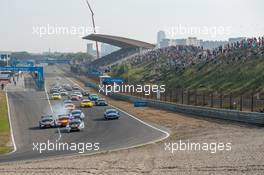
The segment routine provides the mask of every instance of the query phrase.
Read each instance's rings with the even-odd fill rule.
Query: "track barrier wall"
[[[211,118],[227,120],[240,122],[252,124],[256,125],[260,125],[264,126],[264,115],[263,113],[253,112],[246,112],[242,111],[225,109],[221,109],[206,107],[188,105],[178,104],[173,103],[169,102],[155,100],[138,97],[133,96],[125,94],[117,94],[112,93],[110,96],[115,99],[131,102],[132,103],[143,100],[147,102],[149,107],[152,107],[181,113],[186,114],[196,115],[198,116]],[[97,84],[92,82],[88,80],[83,80],[82,78],[78,78],[76,77],[79,81],[83,82],[87,87],[90,87],[98,90],[99,89]]]

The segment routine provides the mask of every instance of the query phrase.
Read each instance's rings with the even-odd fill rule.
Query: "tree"
[[[124,64],[120,66],[117,72],[118,75],[120,75],[124,74],[128,72],[128,65]]]

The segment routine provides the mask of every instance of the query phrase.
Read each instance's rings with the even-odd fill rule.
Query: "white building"
[[[160,48],[161,48],[161,43],[166,37],[166,35],[164,31],[159,31],[157,34],[157,47]]]
[[[87,46],[87,53],[95,57],[96,55],[96,51],[93,47],[93,43],[88,43]]]
[[[188,37],[186,40],[186,45],[199,46],[201,45],[201,40],[199,40],[195,37]]]
[[[229,42],[227,41],[202,41],[201,43],[201,47],[202,45],[204,49],[213,49],[219,47],[219,46],[223,46]]]
[[[228,42],[231,43],[239,42],[246,39],[246,37],[239,37],[235,38],[230,38],[229,37]]]
[[[183,45],[187,45],[187,39],[163,39],[160,43],[160,48],[168,47],[170,46]]]
[[[175,39],[176,45],[186,45],[186,39],[176,39],[176,41]]]
[[[158,45],[158,48],[163,48],[171,46],[170,45],[171,40],[169,39],[164,39],[160,41]]]

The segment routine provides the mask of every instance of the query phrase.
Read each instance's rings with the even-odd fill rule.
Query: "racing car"
[[[53,88],[51,89],[50,90],[50,94],[57,93],[59,92],[59,89],[57,88]]]
[[[66,127],[66,128],[69,134],[71,131],[80,131],[84,129],[85,127],[84,122],[78,119],[73,119],[75,120],[71,120],[67,126]]]
[[[80,110],[73,110],[70,114],[70,118],[71,120],[76,119],[84,120],[85,116],[85,114]]]
[[[89,97],[90,100],[95,102],[96,101],[100,98],[99,97],[97,94],[90,94]]]
[[[89,107],[93,107],[94,103],[93,105],[93,102],[87,99],[85,99],[81,101],[80,104],[81,109],[82,108]]]
[[[70,91],[72,91],[72,87],[68,84],[63,84],[62,86],[65,90]]]
[[[98,99],[95,103],[96,106],[108,106],[108,104],[105,99]]]
[[[60,91],[60,95],[63,96],[68,96],[69,94],[65,89],[61,89]]]
[[[64,107],[67,111],[71,111],[75,110],[75,105],[71,103],[67,103],[67,105],[66,103]]]
[[[59,115],[58,118],[57,122],[57,126],[64,127],[66,127],[70,121],[70,118],[68,114],[62,114],[64,115]]]
[[[72,93],[72,95],[76,95],[77,96],[81,99],[83,99],[83,95],[82,92],[76,91]]]
[[[63,99],[63,103],[66,105],[67,104],[72,104],[72,100],[66,99],[64,101]]]
[[[40,121],[39,122],[39,128],[43,129],[41,128],[47,128],[56,127],[56,122],[54,118],[52,117],[54,116],[49,115],[47,116],[42,116]]]
[[[71,100],[74,101],[80,101],[81,99],[78,95],[74,94],[73,93],[70,97]]]
[[[79,85],[76,84],[72,86],[72,90],[80,90],[80,89]]]
[[[52,100],[61,100],[62,98],[60,94],[58,93],[53,93],[51,97]]]
[[[118,111],[115,109],[106,109],[106,111],[104,113],[104,117],[106,120],[111,119],[119,119],[120,115]]]

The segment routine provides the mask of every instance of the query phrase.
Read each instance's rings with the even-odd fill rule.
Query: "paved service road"
[[[38,122],[41,116],[47,114],[51,114],[53,110],[56,115],[63,113],[61,101],[50,101],[50,105],[45,92],[27,91],[13,91],[8,93],[11,119],[15,142],[17,149],[14,153],[6,155],[0,156],[0,162],[16,161],[21,160],[40,159],[55,156],[53,157],[71,154],[79,154],[75,151],[47,151],[40,154],[37,150],[33,151],[33,143],[47,143],[48,140],[54,143],[69,143],[67,144],[76,143],[99,143],[100,151],[105,151],[130,147],[152,142],[166,137],[167,133],[155,128],[149,126],[143,123],[120,111],[121,116],[119,120],[111,120],[107,121],[103,119],[103,114],[106,107],[95,107],[83,110],[86,116],[85,121],[85,129],[81,132],[66,133],[64,128],[40,129],[38,127]],[[48,67],[46,70],[46,77],[47,89],[49,89],[50,84],[57,82],[65,83],[65,82],[69,83],[67,79],[52,67]],[[98,151],[87,151],[84,153],[94,153]]]

